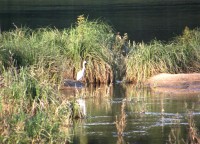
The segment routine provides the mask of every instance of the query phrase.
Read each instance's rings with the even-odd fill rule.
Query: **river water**
[[[101,143],[110,144],[122,143],[139,144],[150,144],[175,143],[188,143],[189,129],[189,123],[192,119],[194,121],[193,128],[200,129],[200,104],[200,94],[180,94],[182,95],[167,93],[157,93],[145,88],[139,89],[136,88],[132,85],[124,85],[105,86],[105,85],[98,88],[89,88],[81,90],[77,94],[77,91],[74,92],[75,96],[82,97],[81,99],[85,101],[87,119],[75,120],[74,122],[73,131],[73,135],[71,138],[71,143],[76,144],[103,144]],[[122,136],[117,136],[116,119],[116,115],[119,119],[121,116],[121,109],[123,102],[125,106],[124,109],[124,113],[126,121],[126,125],[124,130]],[[69,96],[68,90],[63,92],[68,96]]]
[[[121,36],[124,33],[128,33],[131,40],[148,42],[153,39],[163,40],[165,41],[170,40],[174,37],[182,33],[183,29],[187,26],[192,29],[200,26],[200,0],[147,0],[149,1],[141,0],[124,0],[123,2],[120,0],[85,0],[81,1],[69,0],[55,0],[57,1],[49,0],[37,0],[33,1],[17,0],[0,0],[0,19],[1,31],[5,31],[14,28],[13,23],[19,27],[24,26],[31,27],[29,28],[48,27],[46,26],[55,27],[60,29],[69,27],[75,23],[77,16],[84,14],[90,19],[96,19],[100,18],[109,24],[112,25],[115,30],[121,32]]]

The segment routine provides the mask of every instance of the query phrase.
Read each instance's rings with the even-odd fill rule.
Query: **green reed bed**
[[[113,38],[113,31],[111,27],[103,22],[99,20],[93,21],[89,21],[82,15],[78,17],[77,22],[74,27],[72,27],[69,31],[66,41],[65,50],[66,48],[66,55],[71,61],[71,62],[75,67],[75,72],[74,74],[74,69],[71,70],[71,75],[75,76],[77,70],[81,69],[82,65],[81,61],[86,60],[87,62],[87,67],[86,80],[91,83],[95,82],[106,83],[112,79],[113,79],[112,74],[112,67],[111,67],[113,59],[112,55],[111,46]]]
[[[0,36],[1,51],[2,61],[6,66],[7,62],[9,62],[11,56],[14,60],[16,61],[14,61],[17,66],[26,66],[30,65],[35,64],[40,61],[40,58],[46,58],[46,61],[51,61],[52,58],[56,59],[56,61],[59,61],[61,55],[62,41],[62,37],[60,37],[60,33],[57,32],[57,30],[45,28],[34,31],[27,28],[16,28],[16,30],[9,32],[3,33],[1,37]]]
[[[137,47],[131,51],[126,59],[126,64],[127,62],[126,69],[127,67],[126,74],[126,81],[142,82],[146,80],[151,76],[152,76],[159,73],[182,73],[199,72],[200,70],[200,55],[199,57],[200,51],[200,33],[199,29],[191,30],[190,30],[186,27],[182,35],[167,43],[164,43],[160,41],[156,40],[153,41],[148,44],[141,43],[135,46]]]
[[[113,72],[116,65],[114,61],[115,57],[114,56],[113,50],[115,46],[115,38],[113,29],[109,25],[105,23],[100,20],[90,21],[82,15],[78,17],[77,22],[70,28],[61,30],[49,28],[43,28],[35,30],[30,29],[25,27],[21,28],[16,27],[16,30],[11,31],[3,33],[0,38],[0,55],[2,66],[8,67],[14,64],[15,67],[35,65],[42,62],[46,67],[52,66],[59,71],[64,78],[75,78],[77,72],[81,69],[83,60],[87,60],[87,72],[85,77],[85,81],[92,83],[106,83],[110,82],[114,80],[114,76]]]

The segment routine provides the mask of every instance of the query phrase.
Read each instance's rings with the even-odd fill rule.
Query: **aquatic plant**
[[[179,117],[178,113],[177,115],[173,117],[172,124],[168,137],[168,143],[171,144],[177,143],[181,143],[183,142],[183,138],[181,134],[182,134],[181,132],[180,119],[177,117]]]
[[[188,120],[188,124],[186,132],[186,137],[183,137],[181,132],[180,119],[176,118],[175,119],[174,123],[171,127],[171,128],[168,138],[168,143],[176,143],[193,144],[198,144],[200,143],[200,139],[199,130],[197,126],[196,127],[196,123],[195,121],[193,111],[194,109],[193,104],[192,109],[190,109],[188,108],[188,104],[186,103],[185,102],[186,113],[187,111],[186,119]]]
[[[197,128],[194,120],[193,115],[190,115],[188,119],[189,126],[188,131],[188,137],[185,143],[197,144],[200,143],[200,137],[198,128]]]

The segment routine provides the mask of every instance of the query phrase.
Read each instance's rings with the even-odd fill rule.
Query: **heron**
[[[80,70],[77,74],[76,80],[78,81],[81,80],[84,75],[85,69],[85,64],[88,62],[84,61],[83,60],[83,65],[82,70]]]

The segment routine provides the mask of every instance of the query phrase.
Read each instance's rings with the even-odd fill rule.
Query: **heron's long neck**
[[[83,66],[82,70],[85,70],[85,64],[83,64]]]

